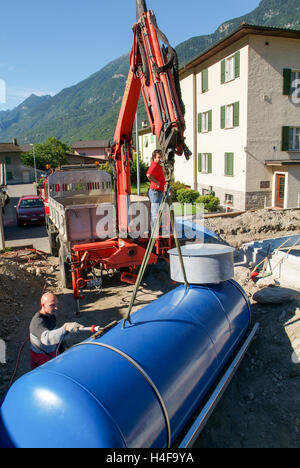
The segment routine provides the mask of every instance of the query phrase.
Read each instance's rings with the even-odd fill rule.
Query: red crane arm
[[[132,131],[141,91],[152,131],[156,136],[164,155],[164,166],[167,180],[170,180],[173,171],[175,154],[180,155],[184,153],[187,160],[191,154],[184,142],[185,123],[184,118],[184,106],[182,102],[178,74],[177,52],[171,47],[163,33],[158,29],[154,12],[147,9],[145,0],[137,0],[137,21],[133,27],[134,38],[130,59],[130,68],[114,138],[114,146],[110,159],[115,160],[116,192],[119,199],[117,204],[119,224],[119,228],[126,230],[128,198],[131,192],[130,179],[130,165],[132,141]]]

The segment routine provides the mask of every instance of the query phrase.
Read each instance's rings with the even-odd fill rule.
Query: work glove
[[[75,334],[79,331],[79,329],[83,327],[82,325],[75,322],[71,322],[73,323],[66,323],[63,325],[64,331],[68,333]]]

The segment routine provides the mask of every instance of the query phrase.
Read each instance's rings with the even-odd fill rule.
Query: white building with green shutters
[[[183,98],[186,108],[186,142],[194,155],[188,162],[181,158],[176,158],[175,171],[175,179],[183,182],[202,193],[213,190],[220,199],[221,204],[231,203],[234,209],[242,210],[267,206],[276,206],[284,208],[295,207],[300,203],[300,31],[254,26],[243,24],[223,40],[214,45],[180,70],[180,79]]]

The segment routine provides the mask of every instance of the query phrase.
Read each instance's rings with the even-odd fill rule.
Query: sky
[[[35,0],[5,0],[0,7],[0,111],[14,108],[32,94],[41,95],[55,95],[63,89],[76,84],[98,71],[110,62],[129,52],[132,46],[132,26],[136,20],[136,0],[53,0],[49,1]],[[146,0],[148,9],[152,9],[155,13],[158,25],[165,34],[173,47],[192,37],[212,33],[225,21],[248,13],[259,5],[260,0],[210,0]]]

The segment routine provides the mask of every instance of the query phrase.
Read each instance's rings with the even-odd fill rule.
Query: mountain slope
[[[13,138],[17,138],[20,143],[41,142],[50,136],[54,136],[68,143],[81,139],[112,139],[122,99],[129,67],[129,54],[118,58],[85,80],[72,87],[64,89],[54,97],[47,96],[41,97],[31,96],[19,106],[11,111],[0,112],[0,141],[9,141]],[[266,26],[300,29],[300,7],[299,0],[262,0],[257,8],[248,14],[225,22],[211,35],[200,36],[194,37],[180,44],[176,48],[181,66],[190,61],[214,43],[224,37],[240,25],[244,21],[250,24]],[[146,116],[142,102],[139,107],[139,118],[143,120]]]
[[[293,29],[300,29],[300,4],[299,0],[262,0],[257,8],[248,14],[228,21],[223,23],[219,27],[214,33],[210,35],[193,37],[177,46],[176,49],[182,65],[190,61],[213,44],[223,38],[232,31],[237,28],[243,22],[254,25],[270,27],[277,27]]]
[[[0,111],[0,131],[4,131],[12,125],[18,123],[22,119],[27,117],[33,109],[37,109],[39,105],[51,99],[51,95],[41,96],[37,96],[33,94],[28,97],[25,101],[18,106],[12,110],[4,111]]]

